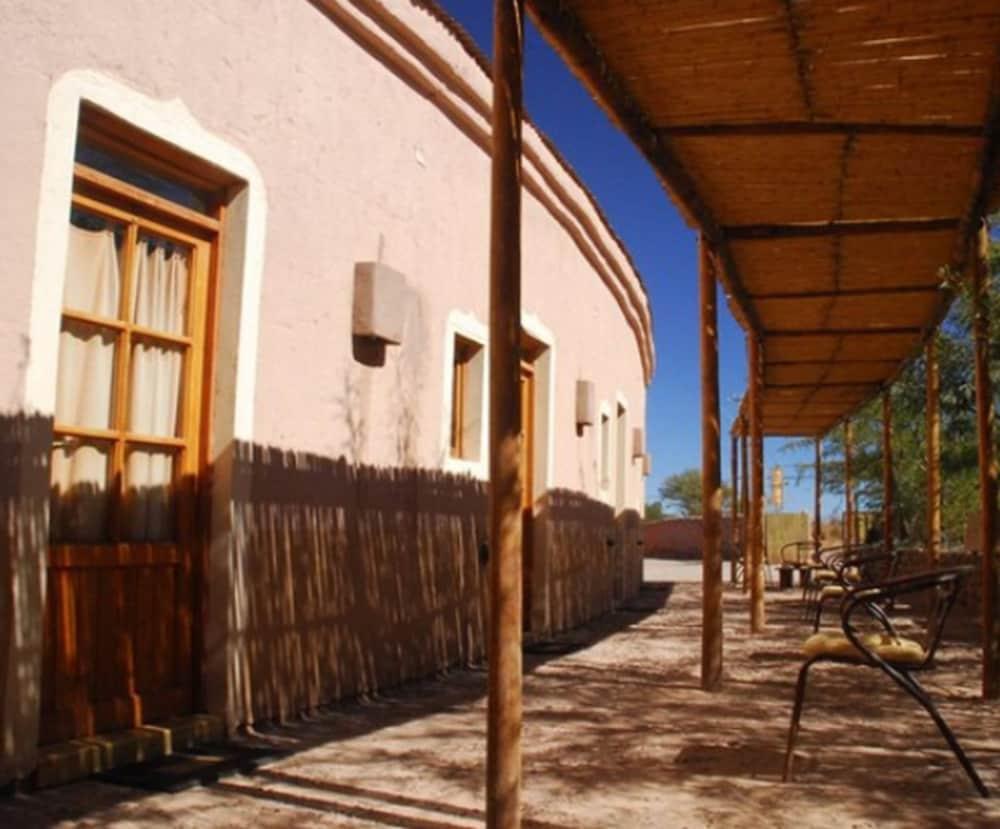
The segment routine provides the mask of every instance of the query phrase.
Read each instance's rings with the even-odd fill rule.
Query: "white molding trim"
[[[56,393],[55,382],[59,343],[59,324],[69,229],[66,212],[71,201],[75,144],[81,101],[90,102],[130,124],[215,165],[248,183],[242,287],[240,304],[233,432],[236,438],[252,440],[261,288],[265,246],[266,198],[263,177],[248,155],[203,128],[180,100],[156,100],[112,78],[90,69],[69,70],[52,84],[47,104],[45,144],[38,211],[30,319],[30,351],[26,370],[24,409],[47,415],[54,413]]]
[[[487,480],[489,475],[488,464],[489,453],[488,440],[489,406],[489,333],[487,325],[478,319],[474,313],[455,309],[450,311],[446,319],[443,348],[443,366],[441,375],[444,379],[442,397],[440,447],[443,470],[451,473],[469,475],[480,480]],[[477,343],[483,348],[484,366],[481,391],[483,408],[482,427],[480,431],[480,442],[479,461],[453,457],[450,453],[450,439],[453,387],[452,376],[456,335]]]

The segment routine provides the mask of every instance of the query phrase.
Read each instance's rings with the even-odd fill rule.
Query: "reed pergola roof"
[[[939,323],[952,298],[941,282],[944,271],[965,272],[972,235],[983,212],[1000,207],[998,135],[1000,116],[1000,2],[988,0],[527,0],[528,9],[543,33],[613,119],[643,151],[688,222],[701,229],[714,246],[731,309],[744,326],[761,337],[764,355],[763,427],[766,434],[821,435],[888,384]]]

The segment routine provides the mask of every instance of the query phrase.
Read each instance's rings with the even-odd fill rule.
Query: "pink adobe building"
[[[175,0],[123,16],[120,3],[11,0],[0,7],[0,99],[6,112],[0,330],[0,784],[31,776],[47,746],[199,713],[214,715],[229,730],[388,686],[483,657],[488,306],[489,78],[469,38],[426,0]],[[548,142],[530,124],[525,131],[523,345],[526,569],[524,594],[526,637],[544,637],[602,613],[637,592],[641,578],[638,516],[643,501],[645,394],[655,363],[648,299],[631,260],[590,195]]]

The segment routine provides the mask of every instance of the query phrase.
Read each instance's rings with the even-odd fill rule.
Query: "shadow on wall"
[[[47,543],[48,517],[49,450],[52,436],[51,418],[21,414],[0,415],[0,780],[23,776],[30,770],[23,746],[35,744],[40,680],[37,656],[42,636],[41,617],[31,609],[41,607],[42,574],[36,564]]]
[[[365,693],[483,657],[484,621],[478,546],[485,537],[487,492],[483,483],[430,470],[372,468],[318,456],[238,443],[234,455],[234,476],[249,482],[233,504],[233,594],[229,620],[235,659],[228,660],[237,720],[281,719],[331,700]]]
[[[234,449],[234,477],[247,483],[234,489],[230,590],[220,601],[228,601],[226,670],[231,723],[281,719],[334,700],[367,694],[458,665],[478,662],[484,657],[486,572],[479,560],[479,547],[486,538],[488,496],[485,482],[427,469],[376,468],[318,456],[240,443]],[[532,630],[551,632],[572,627],[612,609],[616,579],[630,596],[639,591],[639,579],[614,577],[622,559],[606,543],[617,531],[611,508],[576,493],[555,490],[541,499],[535,524],[541,534],[533,582],[546,599],[532,619]],[[210,635],[207,648],[218,650],[224,641]],[[208,653],[208,664],[219,664],[219,653]],[[639,566],[630,561],[629,572],[639,573]],[[221,587],[212,582],[208,594]]]
[[[639,592],[642,575],[642,552],[638,544],[638,514],[630,509],[616,518],[611,506],[571,490],[558,489],[547,492],[536,504],[536,564],[533,576],[538,587],[533,592],[539,597],[538,606],[532,608],[532,629],[536,631],[559,631],[578,625],[613,608],[615,602],[629,599]]]

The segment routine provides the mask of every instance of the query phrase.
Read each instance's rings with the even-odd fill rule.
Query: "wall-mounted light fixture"
[[[652,470],[652,459],[650,454],[646,453],[643,457],[643,476],[647,477],[651,474]]]
[[[644,430],[640,427],[635,427],[632,431],[632,457],[633,461],[645,457]]]
[[[577,380],[576,387],[576,424],[579,435],[585,426],[593,426],[596,420],[597,406],[595,385],[593,381],[583,380]]]
[[[373,262],[357,262],[355,268],[352,331],[354,336],[376,341],[384,345],[399,345],[402,340],[406,300],[406,284],[404,275],[381,263]]]

